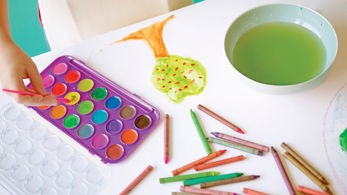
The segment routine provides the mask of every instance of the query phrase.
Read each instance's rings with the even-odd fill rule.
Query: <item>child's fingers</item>
[[[55,96],[49,95],[45,96],[44,95],[40,102],[40,105],[57,105],[58,103]]]
[[[28,76],[32,85],[37,93],[39,94],[46,95],[46,92],[44,88],[42,78],[37,69],[35,65],[34,64],[27,66],[29,67],[27,71],[28,71]]]
[[[15,98],[16,102],[22,104],[30,106],[35,106],[52,105],[56,105],[57,103],[57,101],[55,97],[53,96],[41,96],[43,95],[26,96],[16,95]]]

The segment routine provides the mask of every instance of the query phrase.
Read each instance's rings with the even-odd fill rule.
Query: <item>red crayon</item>
[[[221,150],[214,152],[204,157],[187,164],[183,166],[172,171],[173,175],[175,176],[179,174],[196,166],[200,164],[204,163],[217,157],[225,153],[227,151],[225,150]]]
[[[170,151],[169,142],[170,142],[169,137],[169,124],[170,126],[169,119],[170,119],[168,114],[165,114],[164,135],[164,160],[165,164],[167,164],[169,160],[169,149]]]
[[[148,165],[132,182],[119,194],[121,195],[125,195],[129,194],[129,192],[137,186],[152,170],[154,168],[150,165]]]
[[[221,116],[217,114],[211,110],[205,107],[200,104],[198,105],[198,109],[199,109],[204,112],[210,116],[214,118],[220,122],[234,130],[239,133],[244,134],[245,132],[239,127],[227,120]]]

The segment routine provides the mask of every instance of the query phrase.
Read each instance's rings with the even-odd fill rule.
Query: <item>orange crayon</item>
[[[214,167],[223,165],[234,162],[237,162],[245,159],[245,156],[243,155],[239,155],[234,157],[233,157],[220,160],[208,163],[201,164],[194,167],[195,170],[198,171]]]
[[[243,193],[251,195],[270,195],[267,193],[265,193],[258,191],[248,188],[244,187],[246,188],[243,188]]]
[[[297,188],[297,191],[302,192],[309,195],[330,195],[330,193],[318,191],[310,188],[299,185]]]
[[[183,166],[172,171],[173,175],[174,176],[175,176],[187,170],[191,169],[196,166],[200,164],[204,163],[217,157],[225,153],[226,151],[226,149],[222,150],[219,150],[208,155]]]

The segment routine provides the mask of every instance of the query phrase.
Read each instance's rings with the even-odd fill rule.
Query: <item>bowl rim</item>
[[[337,55],[339,46],[337,34],[335,29],[331,22],[325,17],[317,11],[309,7],[296,3],[267,3],[255,6],[248,9],[237,16],[231,23],[228,27],[225,34],[224,39],[224,52],[230,65],[231,65],[233,70],[236,71],[239,76],[253,85],[257,85],[266,90],[283,92],[286,91],[297,91],[303,88],[307,88],[314,83],[319,83],[323,78],[331,67],[333,65]],[[227,51],[227,38],[230,33],[231,29],[236,22],[246,15],[256,10],[261,9],[265,7],[272,7],[281,6],[287,6],[301,8],[307,10],[312,13],[316,15],[327,24],[332,33],[333,43],[335,45],[331,58],[327,63],[320,73],[309,79],[299,83],[280,85],[264,83],[260,82],[248,77],[235,68],[228,56]]]

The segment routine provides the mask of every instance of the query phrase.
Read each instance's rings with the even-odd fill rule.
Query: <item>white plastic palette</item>
[[[94,161],[85,157],[78,149],[69,144],[33,118],[31,114],[22,110],[26,108],[13,104],[8,104],[0,109],[0,184],[2,185],[13,194],[47,194],[51,195],[58,194],[97,194],[106,180],[104,172],[100,166]]]

